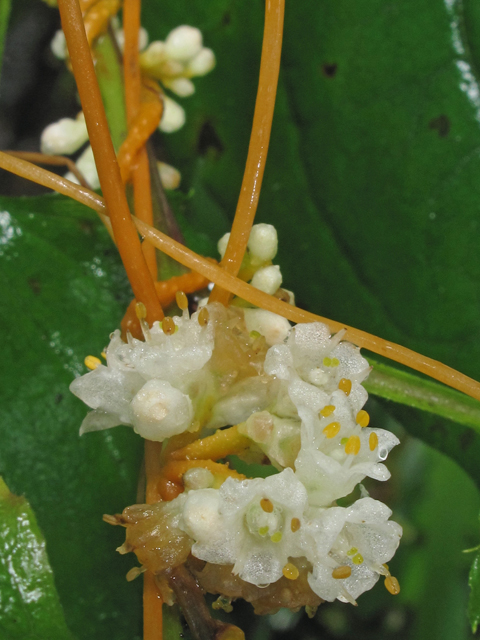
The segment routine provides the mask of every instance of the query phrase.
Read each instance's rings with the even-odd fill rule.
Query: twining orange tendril
[[[87,40],[90,46],[100,35],[106,32],[110,19],[116,15],[120,8],[121,4],[120,0],[99,0],[96,2],[89,2],[87,8],[82,8],[88,3],[81,3],[81,9],[84,15],[83,16]]]
[[[68,48],[70,53],[73,71],[76,80],[85,119],[102,189],[109,212],[117,245],[136,299],[144,303],[147,310],[147,321],[151,323],[164,317],[147,264],[141,249],[141,244],[132,221],[125,194],[119,169],[110,135],[107,121],[84,28],[78,0],[59,0],[58,4]]]
[[[129,181],[131,173],[139,153],[144,147],[145,143],[157,128],[163,112],[163,104],[158,96],[156,96],[147,102],[143,102],[129,126],[129,132],[127,137],[120,147],[118,155],[118,161],[120,166],[122,178],[124,182]]]
[[[138,40],[139,36],[141,5],[140,0],[125,0],[123,11],[124,35],[124,75],[126,108],[128,124],[128,135],[120,149],[118,158],[123,181],[129,177],[133,162],[137,160],[137,166],[133,171],[134,207],[136,216],[148,224],[153,225],[153,215],[149,165],[147,152],[144,145],[149,136],[141,137],[139,145],[138,135],[135,128],[141,106],[140,100],[142,84],[139,62]],[[150,243],[144,242],[142,246],[143,253],[153,280],[157,281],[157,265],[155,249]],[[158,126],[163,106],[156,95],[154,99],[149,96],[148,108],[155,111],[154,115],[154,128]],[[147,130],[152,134],[151,123],[148,122]],[[122,168],[122,157],[126,168]]]
[[[153,245],[188,268],[196,271],[204,277],[257,306],[278,314],[294,322],[324,322],[334,331],[348,329],[345,338],[366,349],[412,368],[429,376],[480,401],[480,383],[441,363],[399,345],[330,319],[305,311],[266,294],[226,272],[219,266],[200,256],[164,234],[133,217],[134,222],[142,235],[148,238]],[[97,211],[104,221],[107,212],[103,199],[95,193],[68,181],[46,170],[21,160],[0,152],[0,167],[60,192]]]
[[[228,429],[218,430],[212,435],[202,439],[197,440],[182,448],[172,452],[171,459],[176,460],[191,460],[206,459],[217,460],[225,457],[228,455],[240,453],[251,446],[251,440],[238,432],[237,425]]]
[[[139,138],[139,129],[145,130],[145,119],[140,109],[140,100],[141,80],[139,64],[138,41],[140,26],[140,0],[124,0],[123,19],[125,41],[124,48],[124,72],[128,134],[119,151],[119,162],[123,181],[126,182],[130,175],[133,163],[138,155],[138,164],[133,170],[134,206],[137,217],[149,225],[153,225],[153,215],[148,155],[144,145],[152,131],[148,131],[147,138]],[[153,574],[147,571],[144,580],[143,609],[144,628],[143,633],[144,640],[162,640],[163,633],[162,599],[156,586]],[[161,476],[161,443],[145,440],[146,499],[147,505],[163,500],[158,486]],[[153,282],[158,278],[154,245],[143,242],[142,251]],[[161,117],[162,104],[158,102],[147,103],[157,109],[154,114],[156,128]]]
[[[161,632],[163,620],[162,611],[162,600],[161,595],[155,583],[155,577],[150,571],[146,571],[144,575],[143,605],[144,613],[144,640],[156,640],[162,637]]]
[[[90,188],[90,186],[79,169],[71,159],[64,156],[44,154],[36,152],[6,151],[5,153],[36,164],[44,164],[54,166],[65,166],[76,177],[80,184],[86,188]]]
[[[259,82],[253,124],[244,176],[228,245],[221,264],[227,272],[236,276],[240,269],[258,204],[268,150],[279,72],[283,32],[284,0],[266,0],[265,19]],[[228,305],[231,293],[226,290],[220,290],[217,285],[213,290],[210,299]]]

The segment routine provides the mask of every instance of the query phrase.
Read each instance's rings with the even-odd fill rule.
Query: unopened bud
[[[272,265],[260,269],[255,273],[251,281],[252,286],[268,294],[273,295],[278,290],[282,283],[282,277],[279,265]]]
[[[188,61],[199,53],[202,47],[202,35],[199,29],[186,25],[182,25],[171,31],[166,38],[165,45],[167,56],[172,59],[184,62]]]
[[[164,104],[164,109],[162,118],[160,122],[159,129],[166,133],[171,133],[180,129],[185,123],[186,117],[184,109],[176,102],[167,96],[163,96]]]
[[[263,261],[271,260],[276,256],[278,245],[278,237],[275,227],[269,224],[261,223],[252,227],[248,243],[248,248],[253,255]]]
[[[41,149],[42,153],[54,155],[56,154],[63,155],[67,155],[75,153],[88,139],[88,134],[85,122],[83,118],[72,119],[70,118],[63,118],[57,122],[53,123],[45,128],[41,136]]]
[[[202,48],[198,54],[186,64],[185,74],[190,77],[203,76],[209,73],[215,67],[216,61],[214,52],[208,48]]]

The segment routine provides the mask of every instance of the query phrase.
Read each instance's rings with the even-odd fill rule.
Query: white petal
[[[273,259],[277,253],[278,247],[278,239],[277,232],[274,226],[269,224],[261,223],[253,226],[249,237],[248,246],[249,251],[256,257],[265,262]]]

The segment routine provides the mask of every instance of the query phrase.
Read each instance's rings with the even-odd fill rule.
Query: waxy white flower
[[[258,586],[267,585],[278,580],[290,556],[297,557],[304,554],[301,522],[307,503],[307,493],[290,468],[269,478],[240,481],[228,478],[218,490],[210,489],[189,492],[185,506],[181,528],[195,540],[191,550],[194,556],[215,564],[233,564],[232,572],[242,579]]]
[[[68,118],[63,118],[47,126],[42,133],[40,144],[42,153],[54,155],[69,155],[75,153],[88,139],[88,134],[83,112],[80,112],[76,119]]]
[[[70,390],[94,410],[87,415],[81,427],[81,432],[103,429],[122,424],[131,425],[142,437],[159,441],[182,432],[190,427],[194,417],[196,405],[208,385],[209,377],[202,370],[211,358],[214,345],[213,324],[199,325],[197,313],[190,318],[186,315],[174,318],[176,329],[172,335],[166,335],[158,322],[146,333],[146,342],[130,338],[127,344],[121,340],[119,331],[114,332],[110,344],[106,350],[107,366],[100,365],[89,373],[73,381]]]
[[[348,508],[334,507],[325,510],[305,525],[312,542],[308,549],[308,558],[313,566],[313,572],[307,577],[311,588],[318,596],[328,601],[339,600],[353,603],[361,594],[374,586],[380,575],[388,575],[388,571],[383,565],[392,558],[399,544],[403,529],[396,523],[388,520],[392,513],[386,505],[370,498],[361,498]]]

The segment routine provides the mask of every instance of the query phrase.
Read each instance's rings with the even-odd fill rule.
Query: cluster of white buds
[[[88,140],[88,133],[83,113],[81,111],[76,118],[63,118],[47,126],[42,133],[40,142],[41,152],[50,155],[72,155],[82,148]],[[75,163],[78,169],[92,189],[100,189],[98,174],[91,146],[87,144]],[[165,189],[172,190],[178,188],[181,178],[180,172],[174,167],[163,162],[156,162],[162,184]],[[64,177],[73,182],[78,183],[76,176],[71,172],[67,172]]]
[[[209,469],[190,468],[184,475],[184,492],[171,502],[148,507],[141,516],[141,533],[150,527],[144,520],[152,519],[150,538],[162,559],[161,564],[150,566],[149,554],[142,552],[134,531],[127,532],[128,546],[155,573],[185,561],[189,553],[212,566],[227,567],[242,583],[259,587],[300,579],[316,598],[353,603],[383,575],[387,589],[396,594],[400,588],[385,564],[394,555],[402,533],[401,526],[389,520],[392,511],[362,490],[363,497],[344,508],[335,502],[347,496],[368,476],[383,481],[391,476],[383,463],[398,440],[391,432],[369,427],[370,417],[363,408],[368,396],[362,384],[371,369],[357,347],[343,340],[343,330],[332,337],[327,325],[316,323],[289,326],[270,346],[271,324],[265,331],[248,328],[247,313],[257,310],[208,304],[190,318],[186,309],[182,318],[174,318],[167,336],[158,323],[145,331],[145,342],[129,339],[125,345],[116,332],[107,350],[107,364],[73,382],[71,389],[95,410],[85,418],[82,431],[129,423],[143,436],[157,441],[189,429],[207,436],[212,430],[232,425],[250,444],[242,455],[246,460],[266,460],[279,472],[268,477],[241,480],[233,477],[219,483]],[[270,268],[277,249],[276,231],[270,225],[258,225],[253,229],[248,255],[243,268],[253,282],[261,271]],[[167,523],[170,534],[179,544],[157,539],[155,518]],[[228,596],[229,580],[218,585],[218,593]],[[228,239],[222,238],[219,249],[224,252]],[[131,508],[137,513],[142,513],[142,507]]]
[[[168,35],[165,41],[153,41],[140,56],[140,61],[142,72],[155,80],[160,81],[162,85],[180,97],[188,97],[196,91],[191,78],[207,75],[215,66],[215,56],[212,50],[203,46],[203,39],[200,30],[194,27],[183,25],[172,30]],[[164,96],[164,113],[159,127],[163,132],[170,133],[179,130],[185,123],[185,112],[179,104],[168,96]]]

